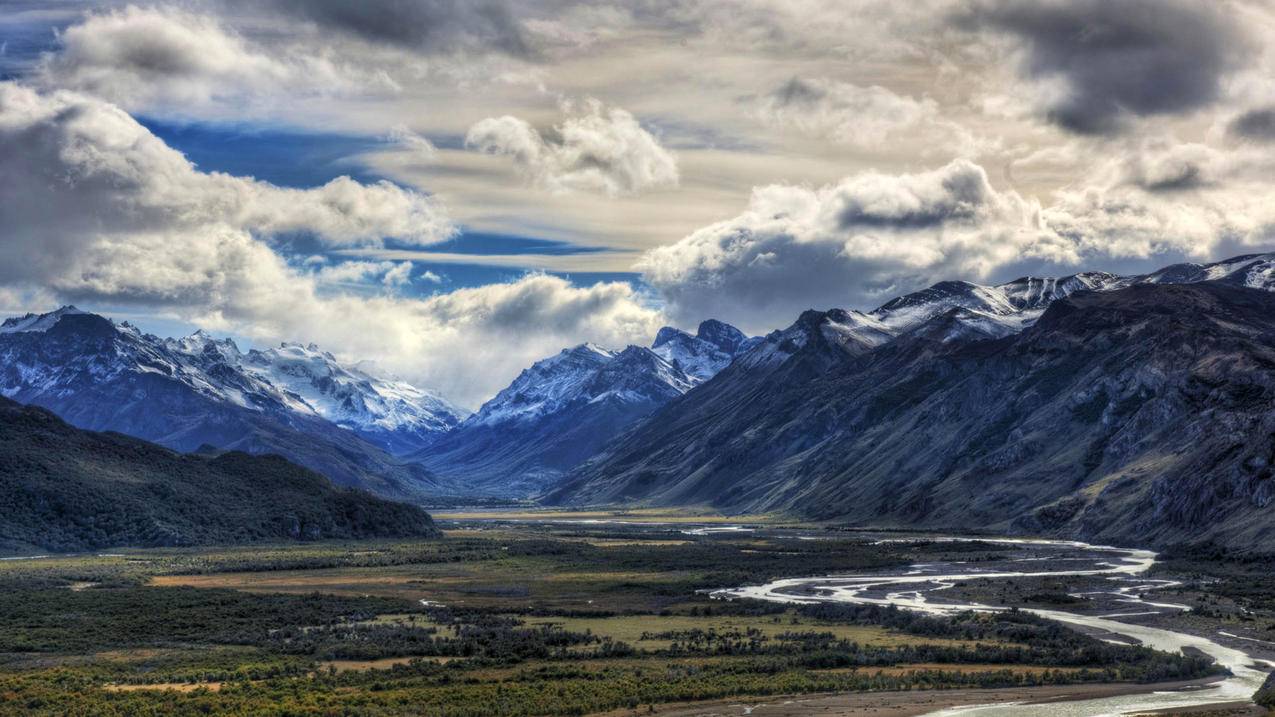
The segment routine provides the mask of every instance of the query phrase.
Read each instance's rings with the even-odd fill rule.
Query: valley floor
[[[333,714],[404,715],[745,714],[909,715],[957,704],[1063,698],[1149,688],[1140,683],[1212,679],[1208,661],[1104,642],[1022,613],[934,618],[887,608],[800,606],[709,599],[712,589],[770,581],[776,577],[884,569],[936,561],[995,565],[1004,548],[984,541],[880,543],[856,534],[789,525],[775,518],[745,524],[710,516],[671,516],[649,513],[557,515],[494,513],[438,516],[447,538],[434,541],[323,543],[192,550],[121,550],[100,554],[0,561],[0,714]],[[1180,590],[1209,607],[1191,619],[1214,621],[1251,639],[1275,611],[1245,600],[1245,591],[1259,590],[1239,567],[1217,594],[1200,591],[1207,581],[1185,583]],[[1193,558],[1184,555],[1171,569],[1194,571]],[[1053,599],[1041,588],[1034,599]]]

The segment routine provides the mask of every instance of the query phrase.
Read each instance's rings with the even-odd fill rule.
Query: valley
[[[638,0],[0,0],[0,717],[1275,717],[1275,201],[1275,0]]]
[[[955,715],[1260,714],[1252,700],[1275,662],[1275,522],[1271,517],[1275,301],[1268,278],[1275,254],[1131,277],[1095,273],[986,286],[946,281],[868,311],[806,311],[788,328],[751,338],[723,322],[704,321],[694,334],[665,327],[648,347],[574,346],[535,363],[469,416],[435,394],[307,345],[247,350],[203,334],[167,340],[74,308],[7,320],[0,328],[0,380],[17,402],[0,398],[5,512],[0,524],[0,666],[0,714],[193,714],[543,715],[728,714]]]
[[[0,714],[202,714],[319,713],[479,715],[662,714],[782,714],[794,704],[827,705],[833,714],[925,714],[951,706],[1063,699],[1068,706],[1106,699],[1141,705],[1148,694],[1170,694],[1248,714],[1236,686],[1256,681],[1246,665],[1275,657],[1263,644],[1275,622],[1275,606],[1245,597],[1246,585],[1263,578],[1259,564],[1214,559],[1216,574],[1202,572],[1198,557],[1176,556],[1159,563],[1147,553],[1062,544],[852,531],[773,517],[740,522],[718,515],[646,511],[566,513],[489,511],[437,515],[444,539],[332,541],[238,547],[131,550],[0,560]],[[1181,644],[1205,645],[1205,637],[1226,652],[1230,676],[1195,649],[1177,652]],[[1145,639],[1157,630],[1182,636],[1180,644],[1147,640],[1165,653],[1134,646],[1123,634]],[[816,575],[859,575],[842,580],[784,580]],[[1189,605],[1191,610],[1147,608],[1160,603]],[[859,594],[844,592],[855,581],[871,586]]]

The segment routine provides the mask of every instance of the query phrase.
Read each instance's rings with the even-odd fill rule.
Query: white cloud
[[[384,73],[363,71],[284,40],[289,47],[272,50],[249,41],[214,17],[174,8],[129,6],[94,14],[61,32],[59,51],[47,55],[38,72],[46,86],[90,92],[129,109],[147,108],[187,116],[216,104],[240,105],[273,105],[289,95],[365,94],[371,92],[392,92],[398,88]]]
[[[9,242],[8,250],[0,251],[13,271],[34,263],[67,260],[57,248],[79,243],[80,236],[118,232],[196,232],[213,224],[265,235],[308,233],[328,246],[377,246],[387,237],[418,246],[446,239],[456,231],[440,205],[429,197],[386,182],[365,185],[343,176],[314,189],[281,188],[264,182],[217,173],[203,173],[119,108],[85,95],[63,91],[43,94],[15,83],[0,83],[0,160],[10,175],[24,179],[0,185],[0,202],[26,241]]]
[[[397,262],[389,261],[346,261],[333,265],[322,265],[313,275],[320,284],[367,287],[370,281],[375,281],[384,287],[398,287],[410,284],[413,265],[410,261]]]
[[[793,78],[762,98],[758,110],[760,117],[773,126],[790,127],[813,136],[828,138],[844,144],[869,146],[882,142],[895,133],[914,130],[923,123],[933,123],[938,119],[939,109],[937,102],[930,98],[918,99],[897,94],[879,85],[863,86],[819,78]]]
[[[1057,192],[1056,201],[1043,212],[1050,229],[1076,246],[1076,251],[1084,256],[1143,259],[1166,255],[1205,260],[1269,245],[1275,238],[1275,209],[1266,199],[1275,161],[1270,154],[1250,145],[1216,146],[1164,138],[1145,139],[1113,154],[1093,169],[1094,180]]]
[[[1091,169],[1093,178],[1058,192],[1046,208],[1014,192],[994,189],[982,167],[961,159],[928,173],[894,175],[866,172],[818,189],[784,184],[756,188],[745,213],[699,230],[676,243],[649,251],[638,264],[647,281],[666,297],[671,315],[686,322],[712,315],[757,331],[783,324],[805,308],[851,307],[870,308],[892,297],[945,279],[1006,280],[1014,273],[1060,274],[1081,269],[1110,269],[1114,263],[1147,269],[1182,259],[1204,260],[1269,246],[1275,239],[1275,209],[1264,198],[1275,160],[1249,145],[1225,148],[1163,138],[1107,147],[1110,155]]]
[[[1052,243],[1039,218],[1039,205],[1012,192],[999,192],[991,186],[982,167],[960,159],[934,171],[893,176],[869,171],[819,189],[779,184],[756,189],[744,213],[700,230],[676,243],[650,251],[639,264],[645,278],[669,300],[671,314],[684,320],[713,315],[757,331],[787,323],[803,309],[876,303],[940,277],[976,279],[1024,255],[1051,256],[1065,249]]]
[[[614,345],[648,341],[661,319],[626,283],[603,283],[581,288],[553,276],[531,275],[514,282],[467,289],[420,299],[400,296],[396,290],[410,278],[411,262],[288,262],[270,246],[274,233],[311,232],[330,245],[377,244],[383,235],[423,244],[451,231],[439,208],[425,197],[388,185],[362,185],[345,178],[311,190],[289,189],[222,174],[200,172],[116,106],[70,92],[42,94],[12,83],[0,83],[0,166],[23,181],[0,182],[0,213],[7,221],[0,239],[0,285],[7,293],[47,291],[62,300],[136,305],[149,311],[265,340],[312,340],[352,358],[373,358],[400,374],[438,388],[457,401],[471,406],[496,392],[532,361],[584,340]],[[342,291],[339,281],[380,283],[384,291]]]
[[[629,113],[619,108],[604,109],[600,102],[588,99],[581,107],[564,104],[565,119],[544,136],[524,120],[510,116],[484,119],[471,127],[466,136],[466,145],[478,151],[510,157],[539,185],[553,191],[585,190],[600,191],[612,196],[637,193],[652,188],[677,185],[679,179],[676,158]]]
[[[391,128],[386,138],[390,142],[412,153],[419,159],[425,161],[432,161],[436,159],[437,149],[429,139],[413,131],[406,124],[398,124]]]

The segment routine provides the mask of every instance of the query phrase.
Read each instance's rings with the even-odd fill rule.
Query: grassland
[[[709,509],[678,508],[674,509],[660,508],[573,510],[514,508],[498,510],[479,510],[459,512],[437,511],[432,514],[438,520],[450,520],[477,521],[487,520],[510,521],[534,521],[540,523],[552,521],[572,522],[607,521],[620,524],[634,523],[687,524],[722,524],[745,525],[775,524],[782,522],[782,516],[759,514],[726,516]]]
[[[970,615],[944,621],[883,609],[830,609],[712,601],[701,591],[795,574],[833,573],[936,559],[992,560],[996,547],[977,543],[871,545],[836,533],[816,541],[746,533],[690,535],[682,528],[617,524],[520,524],[499,521],[450,530],[445,540],[297,544],[248,548],[128,550],[108,554],[0,561],[0,714],[158,715],[171,714],[549,715],[662,710],[667,705],[718,698],[874,690],[935,689],[1195,678],[1210,671],[1203,661],[1103,643],[1026,615]]]

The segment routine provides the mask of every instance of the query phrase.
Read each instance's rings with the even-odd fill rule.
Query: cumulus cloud
[[[293,46],[286,52],[272,52],[240,36],[216,17],[174,8],[131,6],[93,14],[59,34],[59,50],[46,56],[37,73],[46,86],[89,92],[127,108],[160,108],[176,114],[185,114],[218,102],[238,104],[274,103],[284,96],[351,93],[394,90],[394,85],[383,73],[361,71],[318,54]]]
[[[352,262],[331,266],[315,259],[290,263],[272,244],[277,235],[304,232],[329,245],[375,244],[388,235],[409,243],[426,243],[448,235],[452,228],[434,201],[390,184],[364,185],[345,178],[314,189],[285,189],[254,180],[200,171],[117,107],[71,92],[41,93],[14,83],[0,83],[0,162],[9,181],[0,181],[0,214],[7,224],[0,238],[0,287],[7,292],[45,292],[62,300],[132,304],[202,325],[266,340],[313,340],[354,358],[374,358],[400,374],[437,387],[456,400],[471,406],[496,392],[530,362],[584,340],[614,345],[650,340],[661,319],[626,283],[605,283],[578,288],[561,279],[541,275],[419,299],[395,291],[412,276],[410,262]],[[383,291],[342,291],[339,281],[379,282]]]
[[[281,188],[264,182],[217,173],[203,173],[119,108],[86,95],[63,91],[42,94],[16,83],[1,83],[0,92],[0,161],[10,176],[23,179],[0,185],[0,204],[13,226],[7,234],[22,234],[5,243],[0,276],[21,271],[32,262],[63,261],[82,236],[107,233],[194,232],[215,224],[268,236],[304,233],[329,246],[377,246],[388,236],[408,244],[427,245],[450,237],[455,230],[442,207],[431,198],[384,181],[365,185],[343,176],[314,189]]]
[[[1265,198],[1275,159],[1253,147],[1224,148],[1160,138],[1109,146],[1110,156],[1092,166],[1090,180],[1057,192],[1048,207],[991,185],[982,167],[962,159],[927,173],[892,175],[866,171],[820,189],[780,184],[756,189],[746,210],[735,218],[702,228],[676,243],[649,251],[638,264],[646,280],[666,298],[671,316],[686,322],[713,315],[758,332],[789,322],[802,309],[835,307],[871,308],[894,296],[943,280],[1002,281],[1024,273],[1055,275],[1083,269],[1111,269],[1114,262],[1146,270],[1174,261],[1211,259],[1268,246],[1275,240],[1275,210]]]
[[[1158,138],[1142,142],[1137,148],[1122,158],[1119,163],[1119,179],[1151,192],[1172,191],[1195,189],[1214,184],[1222,179],[1223,175],[1231,171],[1234,158],[1219,150],[1204,144],[1196,143],[1180,143],[1168,138]]]
[[[1139,142],[1099,163],[1093,170],[1093,180],[1060,191],[1042,214],[1051,231],[1072,245],[1079,255],[1099,260],[1169,256],[1203,260],[1268,246],[1275,238],[1275,211],[1265,199],[1270,177],[1275,170],[1275,159],[1258,148],[1243,146],[1226,148],[1195,143],[1180,143],[1170,138],[1156,138]]]
[[[411,280],[412,262],[372,261],[345,261],[334,265],[322,266],[314,275],[320,284],[328,284],[366,286],[369,281],[375,281],[386,287],[399,287],[409,284]]]
[[[628,112],[618,108],[605,109],[597,100],[587,100],[580,106],[563,105],[567,118],[544,135],[522,119],[511,116],[485,119],[470,127],[465,145],[480,152],[508,156],[537,184],[551,191],[587,190],[604,192],[612,197],[664,186],[675,186],[679,179],[676,158]]]
[[[1038,204],[1011,191],[1003,192],[992,187],[983,168],[960,159],[934,171],[899,175],[864,172],[823,188],[777,185],[755,189],[746,211],[734,218],[703,228],[676,243],[651,250],[638,265],[646,279],[667,298],[672,315],[686,321],[713,315],[757,331],[787,323],[802,309],[873,304],[941,277],[981,278],[1000,266],[1027,256],[1064,258],[1068,248],[1053,242],[1040,221]]]
[[[844,144],[870,146],[881,142],[896,132],[914,130],[919,124],[936,121],[938,114],[938,104],[931,98],[915,99],[876,85],[865,87],[849,83],[817,78],[798,78],[794,77],[760,99],[759,113],[762,119],[773,126],[792,127],[811,136],[825,137]]]
[[[1222,3],[1202,3],[1189,0],[1126,0],[1118,3],[1101,0],[985,0],[974,2],[955,15],[959,26],[1007,34],[1022,45],[1021,72],[1036,85],[1039,101],[1047,117],[1064,128],[1089,135],[1118,131],[1129,117],[1184,113],[1208,106],[1220,97],[1227,76],[1244,66],[1252,46]]]

